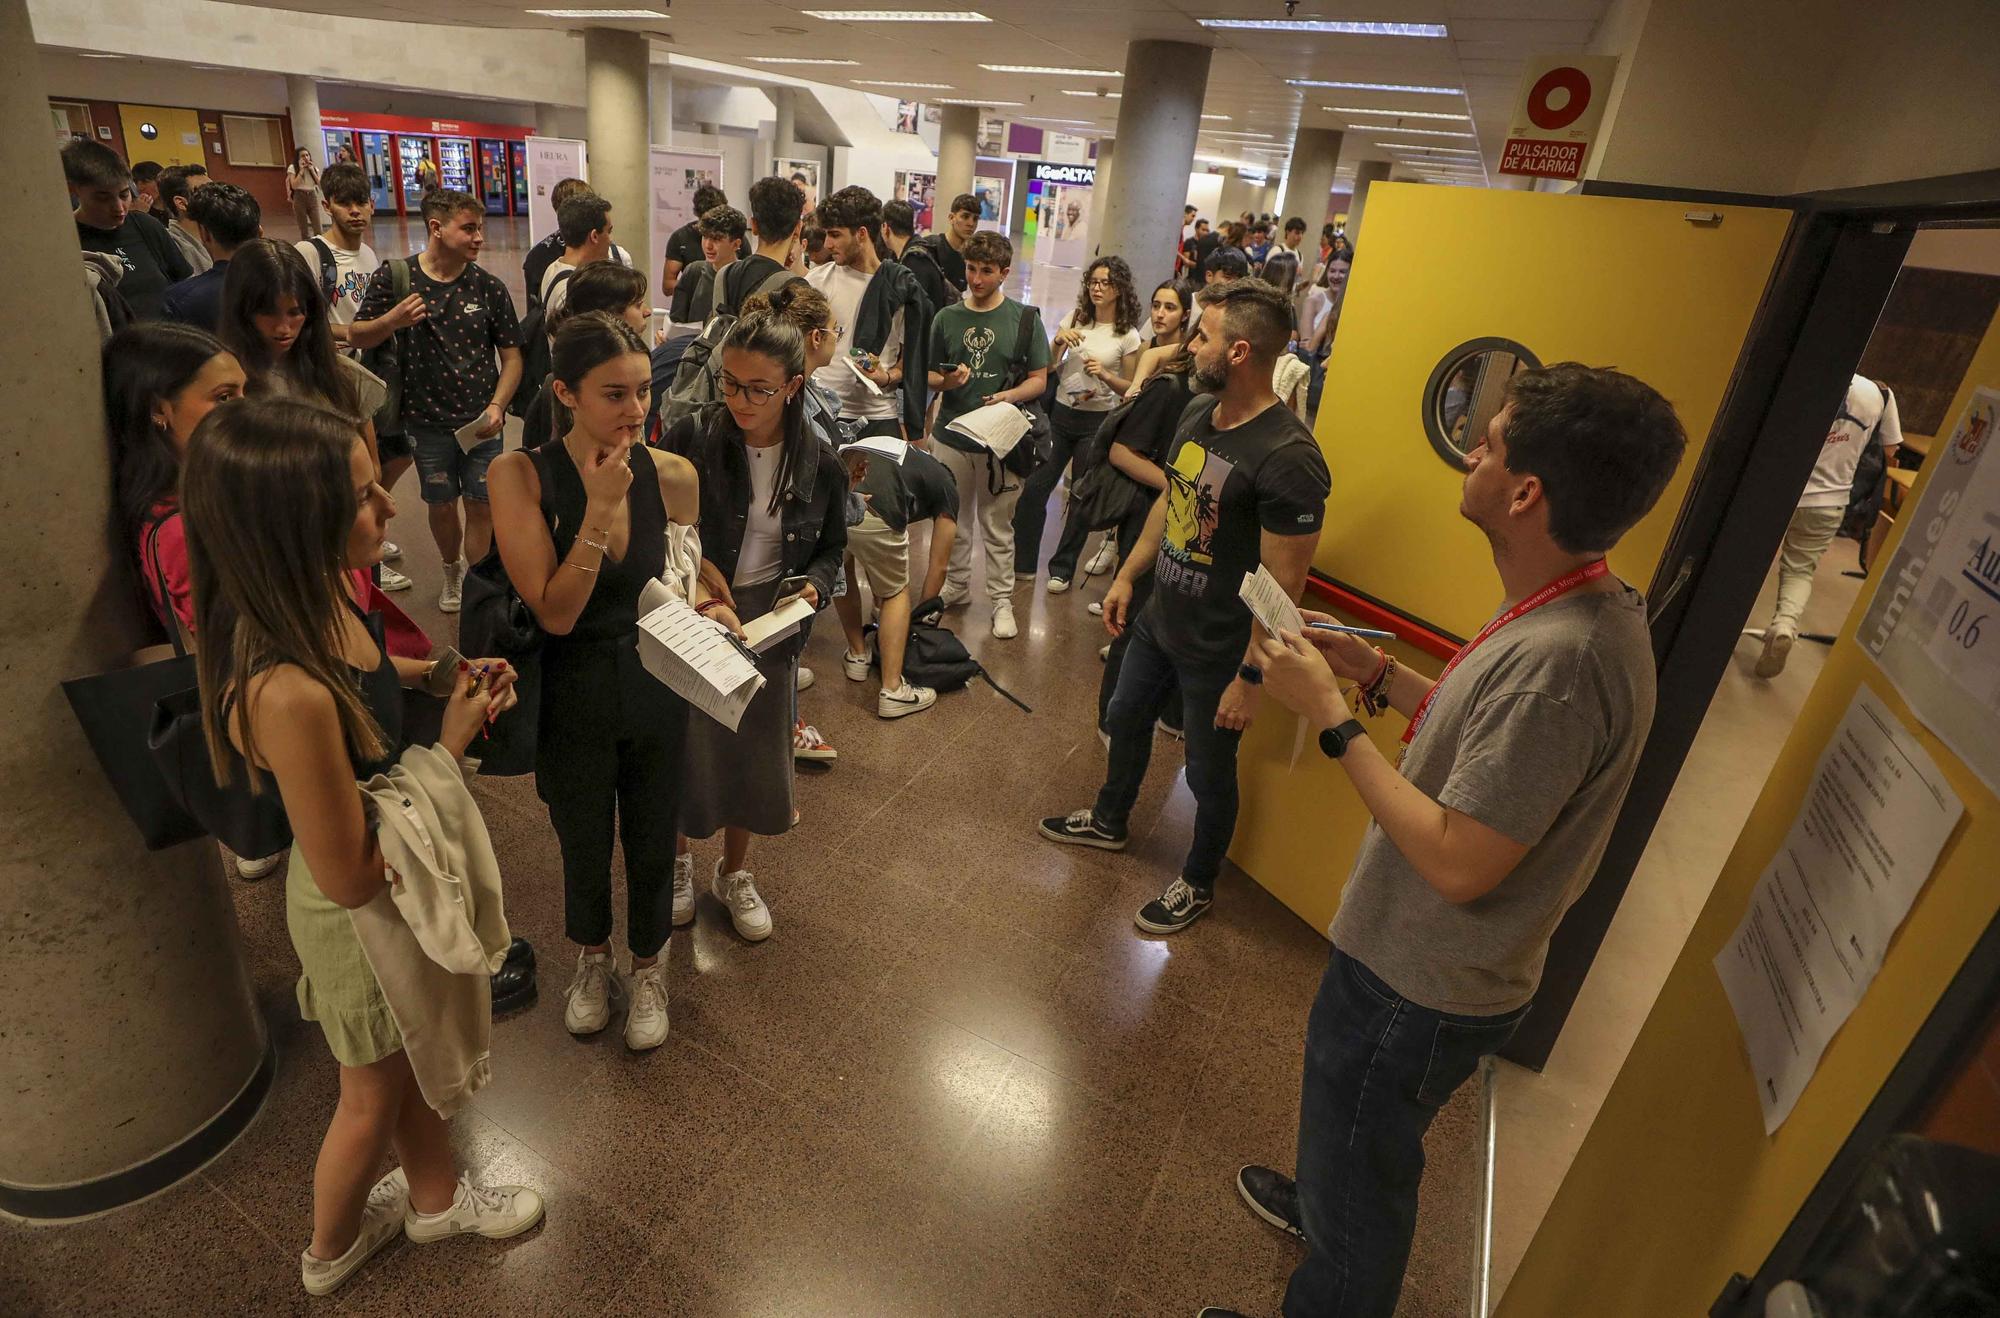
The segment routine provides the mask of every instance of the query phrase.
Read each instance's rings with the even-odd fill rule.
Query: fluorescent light
[[[785,57],[750,57],[750,62],[769,65],[858,66],[859,61],[833,58]]]
[[[1092,127],[1098,127],[1096,121],[1091,121],[1033,116],[1022,117],[1029,122]]]
[[[527,13],[541,16],[564,19],[651,20],[667,20],[670,16],[666,13],[650,9],[527,9]]]
[[[971,11],[869,10],[800,10],[804,16],[830,21],[857,22],[946,22],[977,23],[992,22],[986,15]]]
[[[1437,148],[1424,147],[1413,144],[1386,142],[1378,142],[1373,145],[1401,155],[1408,155],[1414,158],[1430,158],[1426,156],[1416,156],[1418,152],[1438,150]]]
[[[934,98],[936,103],[943,105],[984,107],[994,108],[1022,107],[1025,103],[1008,100],[996,100],[977,98]]]
[[[1204,120],[1223,121],[1232,121],[1232,116],[1222,114],[1204,113],[1199,117]]]
[[[1429,136],[1467,139],[1476,138],[1476,133],[1453,130],[1440,129],[1406,128],[1383,124],[1351,123],[1347,127],[1354,131],[1365,131],[1401,135]]]
[[[1447,28],[1441,24],[1329,20],[1199,19],[1197,23],[1205,28],[1268,31],[1427,38],[1443,38],[1448,36]]]
[[[1467,148],[1453,148],[1411,144],[1407,146],[1391,148],[1401,153],[1407,154],[1420,151],[1427,154],[1425,158],[1432,154],[1466,156],[1476,157],[1482,155],[1478,150]]]
[[[1073,97],[1081,97],[1117,99],[1123,95],[1119,92],[1101,92],[1085,90],[1064,89],[1061,94]]]
[[[77,52],[79,57],[84,58],[114,60],[126,58],[120,54],[97,52]]]
[[[1311,87],[1417,94],[1463,96],[1462,89],[1436,86],[1305,79],[1287,79],[1288,86]]]
[[[1250,131],[1228,130],[1206,130],[1209,136],[1220,138],[1243,138],[1269,140],[1275,140],[1275,135],[1270,133]]]
[[[920,90],[953,90],[952,85],[926,82],[901,82],[878,80],[856,80],[855,85]]]
[[[1031,66],[988,64],[981,63],[979,67],[988,71],[1003,73],[1090,77],[1122,77],[1122,71],[1083,69],[1045,66]]]
[[[1324,112],[1333,114],[1372,115],[1401,118],[1412,118],[1436,120],[1470,121],[1470,115],[1443,112],[1345,106],[1321,106]]]

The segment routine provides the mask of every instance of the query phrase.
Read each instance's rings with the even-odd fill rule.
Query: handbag
[[[152,762],[172,796],[199,824],[238,857],[261,858],[289,849],[293,835],[274,777],[265,773],[259,790],[251,791],[247,766],[232,747],[227,756],[231,770],[228,784],[218,783],[213,774],[202,718],[200,689],[190,688],[163,695],[154,706],[146,742]]]
[[[482,776],[519,776],[535,771],[542,673],[541,652],[547,636],[536,617],[514,589],[495,540],[487,555],[468,568],[463,582],[459,648],[467,656],[503,658],[515,669],[518,707],[486,727],[467,749],[467,756],[479,760]],[[551,467],[542,446],[524,449],[536,469],[541,488],[540,510],[553,535],[554,519]]]

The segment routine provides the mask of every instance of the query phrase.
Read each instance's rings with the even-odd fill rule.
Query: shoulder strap
[[[409,260],[401,257],[392,257],[388,263],[390,268],[392,291],[395,302],[399,304],[411,292],[411,280]]]
[[[796,276],[787,268],[781,267],[775,272],[766,278],[759,286],[755,293],[767,295],[772,293]]]
[[[1011,365],[1013,369],[1024,376],[1027,372],[1027,363],[1029,356],[1030,333],[1036,330],[1037,311],[1033,305],[1023,301],[1020,308],[1020,317],[1014,353],[1012,357]]]
[[[148,523],[144,540],[143,560],[150,566],[153,583],[157,590],[161,608],[165,616],[164,620],[176,657],[185,657],[187,653],[182,640],[180,619],[173,607],[171,595],[158,554],[158,538],[166,518],[154,518]]]
[[[319,280],[323,291],[330,305],[336,296],[337,286],[337,261],[329,244],[321,237],[316,235],[308,239],[316,250],[319,262]]]

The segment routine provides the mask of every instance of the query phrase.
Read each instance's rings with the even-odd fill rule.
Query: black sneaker
[[[1293,1179],[1273,1169],[1258,1165],[1244,1165],[1236,1176],[1236,1185],[1243,1200],[1256,1215],[1302,1244],[1306,1240],[1299,1219],[1296,1184]]]
[[[1098,821],[1091,809],[1086,808],[1064,817],[1047,817],[1040,821],[1039,831],[1042,836],[1055,841],[1115,851],[1124,850],[1129,837],[1124,829],[1114,831]]]
[[[1207,911],[1213,903],[1212,891],[1194,887],[1178,877],[1161,896],[1143,906],[1135,918],[1136,927],[1146,932],[1157,934],[1172,934],[1184,928]]]

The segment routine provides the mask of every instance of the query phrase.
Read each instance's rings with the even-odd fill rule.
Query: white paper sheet
[[[1934,762],[1877,696],[1860,687],[1817,766],[1801,811],[1752,894],[1749,910],[1714,962],[1746,1043],[1768,1134],[1782,1124],[1810,1080],[1829,1041],[1855,1008],[1880,967],[1887,945],[1926,880],[1963,809]]]
[[[732,731],[736,729],[747,705],[766,682],[741,643],[719,624],[699,614],[666,585],[656,580],[643,588],[639,606],[644,611],[638,621],[640,657],[648,671],[684,699]]]
[[[786,638],[796,633],[802,623],[814,615],[814,606],[802,598],[795,597],[786,603],[743,624],[743,641],[754,651],[762,653]]]
[[[480,437],[478,433],[483,423],[483,415],[457,429],[454,433],[456,440],[463,451],[469,453],[487,440]]]
[[[1239,588],[1239,596],[1250,609],[1257,621],[1271,637],[1276,638],[1282,630],[1302,634],[1305,621],[1291,598],[1261,563],[1254,572],[1245,574]]]
[[[900,465],[906,460],[909,446],[905,440],[884,436],[868,436],[841,446],[840,451],[843,455],[854,452],[859,452],[883,456]]]
[[[996,457],[1004,459],[1028,432],[1031,425],[1028,415],[1024,410],[1011,403],[998,402],[985,405],[954,419],[946,428],[962,435],[991,450]]]

